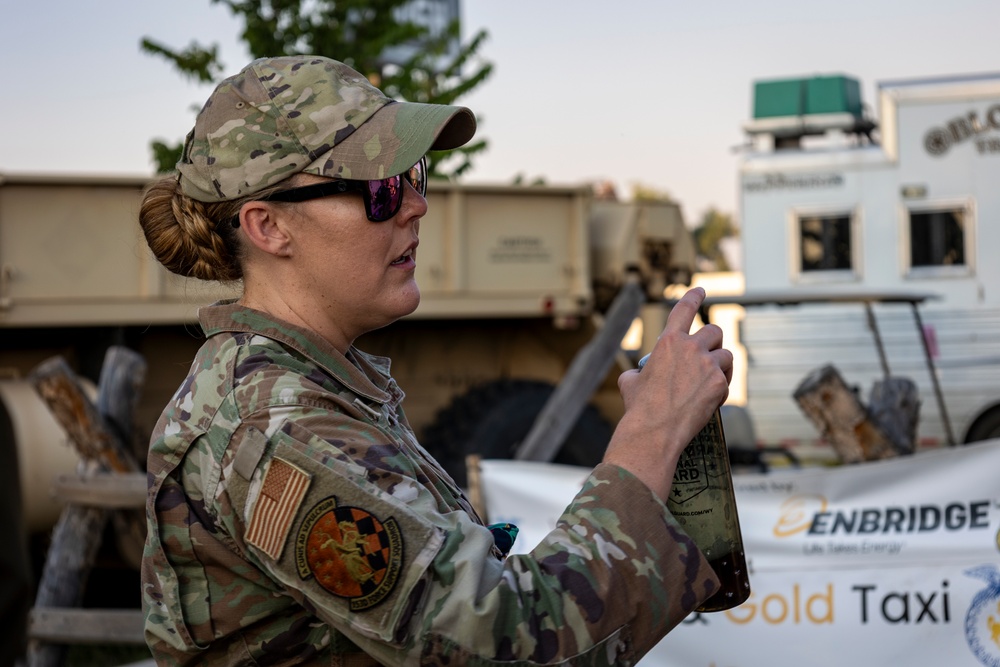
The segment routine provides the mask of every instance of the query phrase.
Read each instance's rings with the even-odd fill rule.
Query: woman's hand
[[[705,295],[704,289],[695,288],[688,291],[672,308],[665,327],[641,373],[637,370],[624,371],[618,382],[626,410],[609,444],[604,461],[631,471],[662,499],[666,499],[676,465],[682,451],[726,399],[732,375],[733,355],[722,347],[722,329],[710,323],[691,335],[690,329]]]

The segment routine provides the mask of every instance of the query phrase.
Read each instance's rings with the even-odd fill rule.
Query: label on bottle
[[[695,437],[682,453],[674,475],[670,496],[667,503],[669,509],[709,560],[730,552],[742,542],[735,514],[735,504],[724,436],[716,413],[709,422]]]
[[[722,424],[720,411],[716,410],[707,424],[684,449],[676,466],[667,507],[702,552],[719,579],[720,589],[695,609],[699,612],[717,612],[733,608],[749,598],[750,587],[729,462],[729,454]],[[639,363],[640,371],[650,355],[645,355]]]
[[[750,588],[732,481],[727,447],[718,410],[710,421],[685,449],[678,463],[667,504],[668,508],[705,556],[720,580],[720,589],[695,610],[701,612],[714,612],[729,609],[743,603],[749,596]]]

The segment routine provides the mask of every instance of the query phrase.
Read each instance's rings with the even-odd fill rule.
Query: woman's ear
[[[264,202],[252,201],[243,205],[239,214],[241,229],[250,242],[262,251],[275,256],[284,257],[289,255],[290,239],[276,209]]]

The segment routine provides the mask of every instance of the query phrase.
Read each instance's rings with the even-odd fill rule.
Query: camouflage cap
[[[261,190],[299,172],[339,178],[369,180],[398,175],[411,167],[430,149],[442,150],[459,147],[473,137],[477,121],[469,108],[393,101],[371,85],[364,76],[342,63],[320,56],[289,56],[255,60],[236,75],[221,82],[200,111],[193,130],[188,135],[178,170],[183,193],[204,203],[230,200]]]

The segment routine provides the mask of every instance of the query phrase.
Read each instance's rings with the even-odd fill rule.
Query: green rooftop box
[[[860,87],[857,79],[841,75],[834,75],[766,81],[759,81],[754,84],[754,119],[820,114],[831,114],[848,113],[858,118],[862,116]]]

